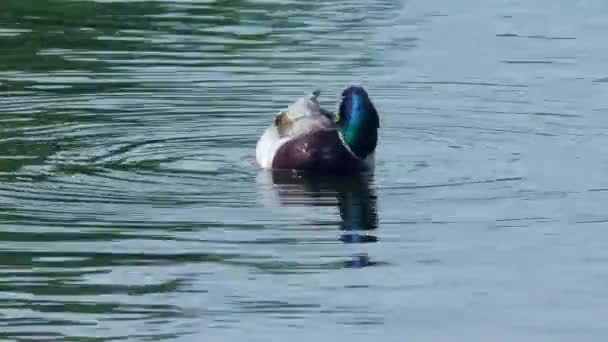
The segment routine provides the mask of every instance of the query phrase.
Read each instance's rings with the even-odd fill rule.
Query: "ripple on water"
[[[0,45],[9,48],[0,55],[0,340],[190,340],[204,335],[207,339],[262,340],[278,336],[321,338],[380,335],[383,339],[406,334],[416,340],[477,336],[481,325],[510,337],[558,338],[576,333],[578,338],[605,336],[605,329],[597,319],[605,311],[602,290],[604,209],[606,112],[603,37],[605,2],[574,6],[510,1],[469,4],[417,2],[386,0],[352,1],[136,1],[120,0],[24,2],[3,0],[0,15]],[[350,82],[365,84],[382,116],[376,176],[350,179],[314,179],[300,175],[257,172],[253,160],[255,141],[274,114],[296,98],[319,87],[323,106],[334,109],[341,89]]]
[[[250,147],[270,116],[294,98],[321,86],[328,89],[322,101],[333,108],[333,93],[363,71],[354,69],[358,62],[373,63],[359,42],[373,37],[374,29],[366,24],[383,25],[392,20],[386,11],[400,7],[389,1],[363,9],[358,3],[314,5],[299,1],[288,4],[254,3],[225,4],[164,1],[156,3],[80,1],[24,9],[11,2],[4,8],[0,21],[14,23],[0,32],[5,45],[18,47],[2,58],[0,86],[5,93],[0,131],[0,215],[2,222],[2,310],[6,315],[0,322],[3,338],[116,338],[173,337],[191,332],[190,322],[204,316],[215,322],[238,322],[240,317],[259,314],[295,322],[315,314],[336,315],[346,323],[366,309],[327,307],[314,298],[286,300],[262,292],[248,291],[238,286],[241,277],[266,278],[261,282],[272,284],[283,274],[319,274],[328,270],[377,264],[359,250],[350,257],[334,250],[341,245],[336,191],[312,190],[312,199],[321,195],[319,212],[310,212],[308,195],[297,195],[283,204],[284,211],[272,206],[261,207],[258,200],[275,185],[260,193],[256,186]],[[352,244],[372,237],[359,239],[353,231],[345,231],[342,240]],[[330,57],[322,51],[338,47],[344,52]],[[226,300],[236,291],[242,299]],[[198,298],[193,305],[187,303],[194,293]],[[344,67],[352,67],[351,73],[343,74]]]

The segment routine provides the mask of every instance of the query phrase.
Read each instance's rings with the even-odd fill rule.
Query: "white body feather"
[[[256,158],[257,162],[262,168],[267,169],[271,169],[273,159],[276,152],[280,146],[290,139],[290,137],[280,137],[276,127],[272,125],[266,129],[260,138],[257,143],[256,150]]]

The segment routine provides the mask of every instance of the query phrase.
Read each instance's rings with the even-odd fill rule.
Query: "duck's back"
[[[285,126],[280,125],[282,124],[277,125],[277,129],[282,137],[294,137],[302,135],[308,134],[315,131],[331,129],[336,129],[336,125],[328,118],[319,114],[318,116],[305,116],[301,117],[294,121],[290,121],[284,124]]]

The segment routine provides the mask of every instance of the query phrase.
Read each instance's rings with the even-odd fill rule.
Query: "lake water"
[[[0,7],[0,335],[1,341],[266,341],[292,339],[296,341],[371,341],[604,341],[608,336],[604,315],[608,314],[608,154],[607,1],[500,0],[428,1],[379,0],[315,1],[132,1],[2,0]],[[382,116],[376,175],[351,179],[300,179],[259,171],[254,162],[256,140],[277,111],[316,88],[322,89],[321,104],[334,109],[340,91],[352,82],[365,85]]]

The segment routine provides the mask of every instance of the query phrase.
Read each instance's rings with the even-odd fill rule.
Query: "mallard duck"
[[[318,99],[320,92],[316,91],[295,101],[284,111],[278,112],[274,121],[264,132],[256,144],[256,159],[261,168],[278,170],[286,169],[326,173],[336,173],[370,171],[374,168],[374,157],[378,139],[379,116],[364,87],[352,86],[344,89],[336,114],[321,108]]]

